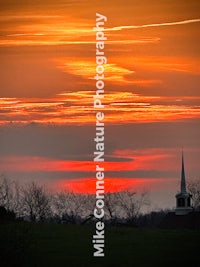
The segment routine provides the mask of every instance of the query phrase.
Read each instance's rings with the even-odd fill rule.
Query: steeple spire
[[[186,189],[185,174],[184,163],[184,159],[183,150],[182,152],[182,164],[181,179],[181,193],[186,193]]]
[[[192,211],[191,203],[191,199],[192,195],[187,192],[186,189],[185,169],[184,166],[184,158],[183,149],[182,152],[182,161],[181,178],[181,187],[180,185],[181,192],[176,194],[176,205],[175,214],[178,215],[186,215]]]

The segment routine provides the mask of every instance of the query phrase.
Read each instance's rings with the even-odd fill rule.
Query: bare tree
[[[118,194],[109,192],[105,194],[104,205],[105,203],[105,210],[108,217],[109,218],[112,220],[114,220],[117,216],[118,200],[117,195]]]
[[[138,194],[136,192],[130,191],[125,191],[121,192],[117,192],[116,194],[117,200],[117,205],[119,208],[119,216],[125,217],[127,221],[131,223],[134,223],[135,220],[139,215],[143,206],[148,205],[149,205],[149,201],[148,192],[145,192]]]
[[[22,189],[20,185],[15,181],[13,181],[12,184],[12,198],[11,205],[12,209],[15,213],[18,218],[20,216],[23,215],[23,211],[22,194],[21,189]]]
[[[68,200],[65,193],[63,192],[59,192],[61,193],[57,193],[53,195],[52,202],[53,208],[52,206],[53,212],[53,213],[55,216],[60,218],[61,219],[66,212],[66,211],[68,204]]]
[[[77,194],[73,192],[65,191],[66,192],[61,192],[54,195],[53,200],[53,210],[56,217],[60,217],[60,219],[73,223],[77,223],[77,221],[85,218],[90,215],[88,214],[91,212],[89,208],[91,201],[89,201],[89,195]]]
[[[23,188],[22,189],[22,199],[23,211],[25,214],[29,216],[31,221],[42,220],[43,220],[49,215],[51,211],[50,202],[50,197],[47,192],[46,188],[44,186],[40,186],[33,182],[29,184]]]
[[[7,210],[11,210],[12,209],[12,205],[11,205],[13,197],[12,187],[12,183],[7,179],[3,176],[1,176],[0,179],[0,206],[1,206],[7,209]]]
[[[192,180],[188,182],[187,188],[189,192],[192,196],[192,206],[193,206],[195,210],[200,210],[200,180]]]

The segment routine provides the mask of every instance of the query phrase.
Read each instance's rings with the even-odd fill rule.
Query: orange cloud
[[[134,58],[130,61],[134,63],[134,70],[132,66],[124,67],[120,66],[123,62],[119,62],[119,64],[108,63],[104,65],[104,80],[110,84],[125,85],[137,85],[145,87],[151,86],[156,84],[160,84],[163,82],[158,79],[139,79],[135,77],[134,78],[135,70],[140,65],[143,60],[135,60]],[[96,74],[96,65],[94,61],[89,61],[88,59],[84,60],[78,60],[74,58],[65,58],[55,60],[56,66],[64,72],[72,74],[77,76],[81,76],[83,78],[89,80],[93,80]],[[150,59],[148,63],[153,64],[151,59]],[[147,66],[144,63],[143,67]],[[148,67],[152,67],[149,64]],[[119,61],[124,61],[121,59]]]
[[[164,179],[154,179],[136,178],[132,179],[122,178],[105,178],[104,183],[105,189],[105,193],[113,192],[117,192],[129,190],[136,190],[144,188],[152,189],[156,187],[154,186],[157,184],[159,185],[162,180],[164,183]],[[96,181],[95,179],[87,178],[83,178],[85,179],[65,180],[61,180],[58,182],[54,183],[53,188],[59,190],[64,190],[71,191],[75,193],[88,194],[96,194]]]
[[[81,76],[87,79],[94,79],[95,73],[96,75],[95,69],[96,71],[96,65],[94,61],[83,61],[72,59],[71,60],[67,59],[63,59],[59,61],[57,59],[57,67],[61,69],[62,71],[70,73],[76,75]],[[104,65],[105,73],[104,81],[105,80],[111,81],[115,83],[126,83],[130,82],[124,77],[127,75],[134,73],[134,71],[118,66],[114,64],[109,63]]]
[[[35,122],[39,123],[72,124],[94,124],[95,118],[93,103],[93,96],[95,92],[91,91],[77,91],[79,92],[60,93],[54,98],[45,99],[29,98],[0,98],[0,113],[5,115],[0,120],[0,124],[12,122],[19,123],[26,123]],[[107,123],[119,123],[142,122],[163,121],[182,120],[187,119],[200,118],[200,106],[196,104],[199,98],[197,97],[187,97],[145,96],[128,92],[117,92],[105,93],[103,102],[105,106],[104,110],[106,114],[105,121]]]
[[[22,12],[22,15],[11,15],[9,14],[1,16],[1,22],[8,26],[4,30],[3,35],[1,35],[1,39],[0,46],[22,46],[45,45],[59,45],[75,43],[85,43],[79,39],[82,37],[86,38],[93,35],[92,25],[85,21],[81,20],[75,20],[70,16],[66,17],[57,12],[58,15],[44,15],[44,12],[42,12],[37,15],[33,15],[33,12],[28,14]]]
[[[94,25],[94,21],[90,19],[82,19],[73,17],[73,13],[70,15],[66,16],[61,10],[57,10],[57,15],[46,15],[43,10],[36,16],[34,11],[30,12],[21,12],[14,15],[10,13],[6,14],[2,14],[0,19],[1,23],[5,25],[3,32],[0,38],[0,46],[43,46],[62,45],[75,44],[73,45],[82,44],[95,44],[94,38],[95,34],[93,29]],[[105,44],[119,45],[128,44],[145,44],[158,43],[161,39],[153,36],[149,37],[139,37],[133,39],[131,35],[129,39],[127,36],[119,36],[116,40],[116,36],[111,33],[107,33],[109,37]]]
[[[140,170],[144,171],[153,170],[159,171],[160,170],[176,170],[177,166],[171,165],[174,156],[172,151],[164,151],[157,149],[152,150],[116,150],[113,154],[109,156],[103,164],[104,167],[107,172],[112,171],[136,171]],[[94,172],[96,167],[96,163],[92,161],[63,160],[47,158],[43,157],[25,156],[9,156],[5,157],[1,157],[0,166],[1,170],[12,171],[17,171],[30,172],[34,171],[55,172],[87,172]],[[156,163],[159,162],[159,165]],[[91,157],[92,160],[92,154]]]

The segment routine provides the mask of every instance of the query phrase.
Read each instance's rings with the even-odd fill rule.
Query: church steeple
[[[181,180],[180,193],[176,194],[176,207],[175,214],[178,215],[185,215],[191,212],[192,211],[191,202],[191,194],[188,193],[186,189],[186,181],[185,172],[184,159],[183,150],[182,152],[182,159],[181,176]]]
[[[184,163],[184,159],[183,150],[182,152],[182,163],[181,178],[181,193],[186,193],[186,188],[185,173]]]

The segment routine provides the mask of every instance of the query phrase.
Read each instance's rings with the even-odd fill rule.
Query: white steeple
[[[184,162],[184,155],[182,150],[182,159],[181,176],[181,180],[180,193],[176,194],[176,207],[175,214],[178,215],[185,215],[191,212],[192,210],[191,203],[191,199],[192,195],[187,192],[186,187],[185,169]]]

